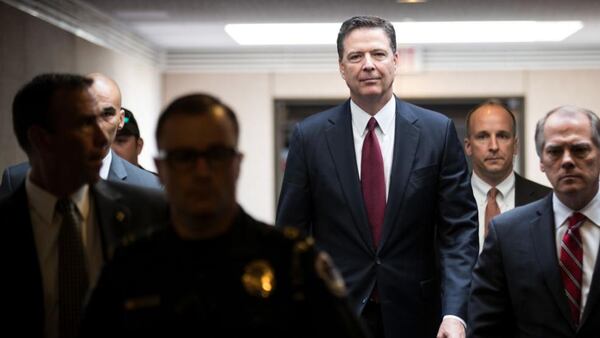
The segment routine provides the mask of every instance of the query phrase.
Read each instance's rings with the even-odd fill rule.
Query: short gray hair
[[[560,106],[550,111],[542,118],[537,123],[535,133],[536,152],[541,159],[544,144],[545,146],[544,131],[545,124],[550,115],[557,113],[562,115],[573,116],[577,114],[583,114],[587,116],[589,120],[592,134],[591,138],[596,147],[600,148],[600,120],[596,114],[590,110],[572,105],[563,105],[565,106]]]

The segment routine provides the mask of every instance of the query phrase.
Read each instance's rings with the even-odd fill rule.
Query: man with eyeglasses
[[[204,335],[226,337],[256,336],[273,337],[363,337],[363,331],[346,302],[343,282],[326,255],[316,251],[311,240],[300,237],[296,229],[290,228],[279,230],[251,218],[235,201],[236,184],[243,156],[237,149],[239,131],[236,117],[232,110],[215,98],[207,95],[196,94],[179,98],[169,105],[158,120],[156,135],[159,152],[156,164],[171,207],[171,226],[123,248],[112,263],[104,270],[89,304],[83,325],[82,337],[147,336],[197,336]]]

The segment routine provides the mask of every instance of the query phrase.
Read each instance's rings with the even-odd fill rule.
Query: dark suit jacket
[[[496,216],[490,223],[490,229],[473,275],[472,293],[469,304],[469,337],[496,337],[500,338],[521,337],[541,338],[596,337],[600,336],[600,309],[597,302],[600,297],[600,264],[596,264],[594,275],[580,327],[577,331],[572,322],[559,270],[555,237],[555,228],[552,204],[552,194],[543,199]]]
[[[426,110],[396,99],[396,118],[394,151],[389,190],[381,241],[375,249],[362,196],[355,155],[349,102],[308,118],[297,125],[291,142],[277,214],[277,226],[291,225],[303,228],[314,236],[318,246],[330,253],[345,278],[351,296],[357,303],[355,309],[360,313],[376,285],[379,293],[386,337],[434,337],[443,314],[453,314],[465,319],[471,274],[478,252],[477,223],[477,209],[472,193],[467,166],[461,144],[457,137],[453,123],[441,114]]]
[[[157,177],[150,172],[133,165],[117,155],[115,152],[112,152],[112,158],[107,179],[110,181],[121,182],[149,188],[163,189]],[[25,162],[5,168],[2,176],[2,182],[0,186],[0,197],[7,196],[18,187],[21,183],[25,181],[26,175],[30,167],[29,162]]]
[[[43,337],[44,320],[43,289],[37,252],[31,223],[25,184],[23,182],[12,194],[0,200],[0,208],[2,235],[3,240],[0,246],[0,263],[3,272],[2,291],[2,304],[9,311],[1,317],[1,333],[17,332],[19,336],[39,338]],[[109,260],[117,246],[123,241],[132,240],[138,233],[148,231],[166,224],[167,218],[167,206],[161,192],[153,189],[139,188],[128,185],[101,180],[91,188],[95,205],[95,212],[98,218],[96,223],[100,228],[104,259]]]
[[[552,192],[551,188],[545,186],[532,181],[525,178],[516,173],[515,174],[515,207],[524,205],[540,199]]]

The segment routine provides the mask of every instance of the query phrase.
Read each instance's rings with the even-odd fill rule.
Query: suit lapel
[[[113,255],[116,248],[123,240],[127,240],[127,234],[131,217],[130,210],[119,202],[122,195],[109,187],[105,181],[101,180],[93,186],[93,193],[95,204],[95,211],[97,218],[97,224],[100,228],[100,232],[102,236],[103,256],[105,261],[108,261]]]
[[[368,220],[363,200],[356,161],[353,137],[351,113],[350,112],[350,102],[349,100],[338,108],[337,114],[330,119],[331,126],[325,130],[327,142],[336,170],[341,187],[349,206],[350,211],[354,219],[354,223],[358,230],[367,247],[373,249],[373,242]]]
[[[396,108],[394,146],[392,166],[390,174],[390,183],[386,208],[382,235],[379,250],[383,247],[386,241],[389,237],[398,216],[404,197],[410,174],[412,170],[420,135],[419,129],[413,124],[418,119],[408,109],[402,101],[396,98]]]
[[[107,179],[111,181],[122,181],[126,179],[127,177],[127,172],[123,163],[124,160],[111,151],[112,152],[111,165],[110,163],[109,173]]]
[[[538,211],[540,217],[532,221],[531,228],[531,236],[538,263],[543,272],[546,284],[549,290],[565,319],[571,326],[574,331],[576,329],[572,320],[560,273],[557,255],[554,218],[552,203],[552,195],[548,195]]]
[[[532,193],[526,189],[527,187],[522,183],[524,183],[520,176],[519,175],[515,173],[515,206],[520,206],[526,204],[525,201],[529,199],[526,198]]]

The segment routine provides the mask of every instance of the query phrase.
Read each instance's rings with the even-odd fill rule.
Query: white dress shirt
[[[26,180],[26,190],[35,244],[39,261],[42,280],[45,322],[44,337],[53,338],[58,337],[59,310],[58,295],[58,238],[62,216],[54,211],[58,198],[41,188],[31,181],[28,174]],[[91,288],[98,277],[103,261],[101,239],[98,227],[95,226],[94,208],[88,185],[84,185],[70,196],[77,209],[83,228],[81,232],[84,246],[90,284]]]
[[[112,160],[112,150],[109,150],[109,151],[105,157],[102,161],[102,166],[101,166],[99,175],[101,178],[106,180],[108,177]]]
[[[481,252],[484,243],[485,229],[485,214],[488,196],[488,191],[493,187],[481,179],[473,170],[471,178],[471,181],[474,197],[476,201],[478,209],[479,227],[478,226],[479,242],[479,251]],[[511,174],[495,187],[499,190],[496,196],[496,201],[502,213],[512,209],[515,207],[515,175],[512,171]]]
[[[387,201],[393,156],[395,129],[395,121],[396,101],[394,95],[373,117],[377,120],[378,126],[375,131],[382,154],[384,167],[384,172],[386,188],[386,201]],[[351,100],[350,105],[355,152],[359,177],[361,177],[361,170],[362,148],[364,139],[368,133],[367,126],[368,122],[372,116],[366,112]]]
[[[581,305],[580,308],[582,314],[584,311],[592,279],[600,242],[600,189],[593,199],[583,208],[577,211],[588,218],[580,228],[580,234],[582,239],[583,249],[583,265]],[[560,261],[560,255],[562,239],[568,227],[567,220],[574,211],[565,205],[557,198],[556,193],[552,195],[553,202],[554,218],[556,230],[556,245],[558,258]]]

